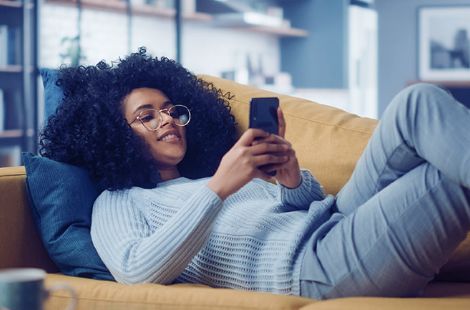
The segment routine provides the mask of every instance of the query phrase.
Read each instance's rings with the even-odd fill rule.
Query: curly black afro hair
[[[187,152],[178,167],[181,175],[190,178],[206,177],[214,174],[223,156],[236,141],[235,121],[228,105],[219,89],[195,76],[176,62],[167,58],[153,58],[146,54],[145,48],[140,48],[138,52],[130,55],[114,64],[109,65],[102,61],[95,66],[81,66],[73,68],[61,68],[57,84],[64,90],[64,98],[54,114],[50,117],[40,136],[40,154],[51,159],[83,167],[88,171],[100,189],[117,190],[135,186],[147,188],[155,187],[161,180],[156,168],[156,164],[144,140],[133,132],[123,115],[123,100],[133,89],[145,87],[161,90],[174,104],[184,104],[190,109],[192,116],[186,130]]]

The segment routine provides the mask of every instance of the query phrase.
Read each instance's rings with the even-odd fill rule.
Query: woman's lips
[[[168,134],[158,140],[160,141],[167,142],[171,143],[169,142],[179,142],[180,140],[180,139],[177,135],[173,134]]]

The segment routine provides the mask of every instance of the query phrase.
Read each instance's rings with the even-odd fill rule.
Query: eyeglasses
[[[190,122],[191,116],[190,110],[186,106],[182,105],[175,105],[168,108],[159,110],[153,109],[145,109],[140,112],[136,118],[129,125],[133,123],[138,119],[146,129],[150,131],[155,131],[159,128],[163,121],[164,114],[173,118],[176,125],[179,126],[186,126]]]

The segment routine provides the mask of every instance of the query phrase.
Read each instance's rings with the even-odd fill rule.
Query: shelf
[[[308,36],[308,31],[307,31],[300,29],[295,28],[279,27],[257,26],[258,27],[253,27],[245,28],[248,30],[258,32],[276,34],[274,35],[293,37],[304,37]]]
[[[0,9],[1,7],[18,8],[23,8],[23,5],[22,1],[16,0],[17,1],[0,0]],[[31,3],[28,3],[26,6],[27,9],[30,9],[34,7],[35,6]]]
[[[307,31],[301,29],[286,27],[255,26],[257,27],[222,27],[220,28],[235,29],[245,31],[259,32],[264,33],[282,36],[299,37],[304,37],[308,35]],[[82,0],[81,4],[83,8],[107,10],[117,12],[125,13],[127,10],[126,2],[115,0],[101,1],[103,0]],[[176,14],[174,8],[160,8],[149,5],[133,5],[131,8],[133,14],[137,15],[163,17],[164,18],[174,18]],[[183,20],[212,23],[214,17],[210,14],[198,12],[192,13],[183,13]],[[77,6],[77,0],[45,0],[45,3]]]
[[[23,5],[21,1],[14,1],[0,0],[0,7],[6,7],[19,8],[23,7]]]
[[[106,1],[98,0],[82,0],[81,4],[83,8],[97,9],[108,10],[116,12],[127,12],[127,6],[125,2],[113,0]],[[138,15],[151,16],[155,16],[167,18],[173,18],[176,14],[174,9],[170,8],[161,8],[149,5],[132,5],[131,8],[132,14]],[[210,15],[202,13],[194,12],[196,13],[183,14],[183,18],[188,20],[201,21],[209,21],[212,19]],[[46,3],[70,5],[77,6],[77,0],[46,0]]]
[[[17,145],[21,143],[22,143],[23,139],[29,139],[34,136],[34,132],[32,129],[28,129],[26,135],[23,135],[24,131],[21,129],[9,129],[1,131],[0,132],[0,147]]]
[[[0,146],[5,152],[5,147],[13,147],[17,150],[35,152],[37,148],[37,99],[38,95],[36,79],[37,66],[36,68],[37,52],[35,45],[37,41],[37,32],[33,29],[37,19],[37,1],[21,0],[0,0],[0,24],[4,24],[13,30],[16,37],[11,43],[12,49],[8,49],[15,57],[6,57],[8,61],[3,61],[0,65],[0,87],[5,91],[4,106],[5,127],[9,129],[0,130]]]
[[[19,129],[11,129],[13,130],[8,130],[0,131],[0,139],[19,139],[23,137],[23,130]],[[28,129],[27,132],[27,137],[32,137],[33,135],[33,131],[32,129]]]
[[[0,65],[0,73],[20,73],[23,71],[23,67],[20,65]]]

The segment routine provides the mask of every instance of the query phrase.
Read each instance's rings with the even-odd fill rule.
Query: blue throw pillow
[[[33,217],[41,235],[43,243],[51,258],[63,273],[67,275],[107,280],[114,280],[112,276],[98,255],[92,243],[90,234],[91,214],[94,201],[99,194],[94,184],[85,170],[75,166],[62,163],[28,153],[22,153],[27,176],[26,182],[30,197]]]
[[[49,119],[49,116],[55,113],[57,107],[63,98],[63,90],[58,86],[56,84],[58,77],[58,70],[54,69],[50,69],[42,68],[40,72],[43,81],[44,91],[45,120]]]

